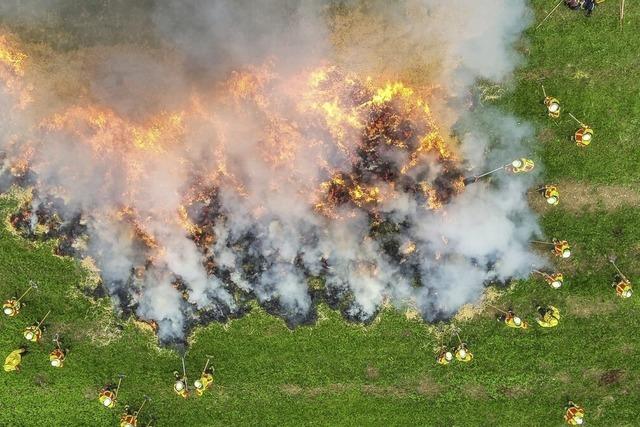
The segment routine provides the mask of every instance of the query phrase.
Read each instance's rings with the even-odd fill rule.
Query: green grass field
[[[257,310],[226,325],[213,324],[193,334],[186,364],[192,378],[202,367],[206,354],[214,355],[215,387],[203,397],[183,400],[172,392],[173,372],[181,366],[178,353],[157,347],[154,335],[113,316],[108,301],[91,302],[77,290],[85,275],[74,261],[53,256],[50,244],[33,245],[10,234],[3,225],[0,231],[0,296],[4,299],[22,291],[30,279],[39,282],[40,289],[26,298],[27,305],[16,319],[0,318],[0,357],[23,344],[22,329],[54,307],[43,348],[32,345],[19,373],[0,373],[0,426],[114,426],[125,403],[139,404],[146,393],[152,399],[142,420],[155,416],[159,425],[298,425],[561,426],[565,401],[571,399],[585,406],[589,426],[640,426],[640,295],[624,301],[615,296],[610,286],[614,273],[605,256],[616,252],[620,266],[632,280],[640,281],[640,206],[623,202],[640,191],[640,147],[634,137],[640,134],[640,4],[628,1],[624,31],[619,30],[619,1],[607,0],[589,20],[563,7],[537,31],[529,29],[522,44],[527,62],[515,75],[514,86],[494,104],[536,125],[538,138],[532,150],[544,164],[546,181],[575,186],[599,187],[599,196],[581,201],[580,210],[561,202],[558,207],[543,207],[541,222],[547,236],[564,238],[573,244],[573,258],[557,261],[566,278],[565,286],[556,292],[537,279],[517,282],[496,304],[509,307],[533,321],[536,303],[553,304],[563,312],[560,327],[546,331],[534,325],[527,331],[511,330],[496,322],[494,313],[486,312],[469,321],[457,323],[475,356],[473,363],[439,367],[434,360],[435,339],[424,324],[389,310],[369,327],[345,323],[337,313],[321,307],[319,324],[290,331],[282,321]],[[577,126],[566,114],[556,123],[547,118],[542,104],[541,84],[561,101],[565,113],[571,111],[595,128],[595,141],[585,150],[568,141]],[[99,387],[115,379],[118,371],[126,374],[117,408],[113,410],[102,408],[96,398]],[[66,366],[58,371],[48,366],[51,332],[63,335],[70,349]],[[553,0],[533,2],[538,21],[554,6]],[[5,218],[16,202],[0,198],[0,217]],[[614,210],[601,197],[620,199]]]

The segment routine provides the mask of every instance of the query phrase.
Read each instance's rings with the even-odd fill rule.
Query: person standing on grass
[[[18,349],[11,352],[6,358],[4,364],[4,368],[5,372],[10,372],[14,371],[19,372],[21,363],[22,355],[26,353],[26,348],[23,347]]]
[[[455,356],[458,361],[465,362],[469,362],[473,359],[473,355],[468,349],[466,345],[466,343],[460,343],[460,345],[456,348],[455,355]]]
[[[20,302],[16,299],[9,299],[3,303],[3,313],[8,316],[10,317],[14,317],[18,315],[22,306]]]
[[[545,281],[554,289],[559,289],[562,285],[564,281],[564,278],[562,273],[558,272],[556,273],[550,274],[545,277]]]
[[[181,377],[178,372],[179,371],[174,371],[175,382],[174,383],[173,389],[175,393],[181,397],[186,399],[189,395],[186,378],[183,376]]]
[[[35,343],[40,343],[40,342],[42,338],[42,331],[40,327],[36,324],[34,324],[34,325],[26,327],[23,333],[24,338],[29,341]]]
[[[446,346],[442,346],[436,358],[437,363],[441,365],[448,365],[453,359],[453,353],[446,348]]]
[[[121,415],[120,420],[120,427],[136,427],[138,424],[138,420],[137,413],[132,412],[130,406],[126,405],[124,410],[126,411]]]
[[[616,295],[621,298],[629,298],[632,296],[633,292],[632,286],[630,281],[625,277],[617,276],[614,283],[612,285],[616,292]]]
[[[506,313],[498,317],[498,320],[505,323],[508,327],[515,328],[527,329],[529,324],[516,315],[512,310],[508,310]]]
[[[100,391],[98,399],[101,404],[105,407],[111,409],[115,406],[116,401],[115,394],[112,389],[110,385],[107,385]]]
[[[554,206],[558,205],[560,195],[557,187],[553,185],[545,185],[539,189],[540,193],[544,197],[548,204]]]
[[[49,360],[52,367],[58,368],[62,368],[64,365],[64,361],[66,357],[65,351],[60,348],[57,348],[50,352],[49,356]]]
[[[66,358],[67,351],[63,349],[57,334],[53,341],[56,344],[56,348],[49,353],[49,357],[50,365],[55,368],[61,368],[64,366],[64,362]]]
[[[564,418],[565,422],[569,425],[582,425],[584,422],[584,417],[585,413],[583,408],[577,405],[573,401],[569,401],[565,407],[565,413]]]
[[[540,315],[536,322],[541,326],[546,328],[555,327],[559,324],[560,316],[560,311],[555,307],[550,305],[545,307],[538,306],[537,310]]]
[[[201,377],[194,382],[194,387],[197,395],[202,396],[206,390],[211,388],[213,384],[213,368],[209,367],[202,372]]]

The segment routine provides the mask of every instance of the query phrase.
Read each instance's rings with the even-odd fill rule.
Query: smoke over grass
[[[61,1],[47,4],[8,3],[0,8],[4,23],[15,22],[3,38],[0,146],[1,182],[34,186],[34,202],[14,223],[35,234],[36,224],[73,231],[66,253],[94,259],[101,271],[104,286],[121,310],[157,323],[162,340],[180,339],[193,323],[240,315],[251,298],[294,324],[313,319],[314,303],[323,299],[354,320],[369,321],[385,302],[417,308],[427,321],[449,316],[461,305],[478,297],[485,283],[526,276],[532,264],[542,264],[528,249],[528,238],[539,230],[523,196],[533,177],[498,177],[492,182],[461,186],[467,170],[498,166],[525,155],[532,130],[498,111],[479,108],[470,113],[469,95],[476,79],[503,81],[521,60],[512,47],[530,21],[525,1],[408,1],[389,6],[385,2],[203,1],[147,2],[148,8],[86,2],[78,8],[92,21],[106,20],[97,37],[82,45],[78,12],[63,13],[75,2]],[[44,25],[59,33],[65,47],[37,47],[18,37]],[[141,37],[116,35],[107,28],[132,28],[126,12],[136,16]],[[421,74],[422,89],[395,82],[407,70]],[[44,214],[58,218],[44,221],[36,213],[45,204]],[[16,69],[16,57],[23,48],[28,53]],[[309,278],[322,285],[308,288]]]

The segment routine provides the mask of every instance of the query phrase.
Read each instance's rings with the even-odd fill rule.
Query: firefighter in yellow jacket
[[[3,303],[3,313],[8,316],[10,317],[14,317],[18,315],[22,306],[20,302],[16,299],[9,299]]]
[[[186,399],[189,395],[189,391],[188,391],[186,378],[179,375],[178,371],[174,371],[175,380],[173,388],[175,393],[182,397]]]
[[[458,361],[465,362],[469,362],[473,359],[473,355],[468,349],[465,343],[461,342],[455,351],[455,356]]]
[[[14,317],[18,315],[22,307],[21,300],[33,289],[37,289],[37,286],[34,282],[30,282],[29,288],[18,298],[13,298],[6,300],[3,304],[3,313],[10,317]]]
[[[138,420],[137,413],[133,413],[130,408],[128,404],[125,407],[125,412],[121,415],[120,420],[120,427],[137,427],[138,425]]]
[[[138,427],[138,419],[142,410],[147,402],[149,401],[149,398],[145,396],[145,399],[137,411],[132,411],[129,405],[125,405],[125,412],[121,415],[120,422],[120,427]]]
[[[560,317],[560,313],[558,309],[552,306],[543,307],[539,306],[537,310],[540,315],[536,322],[542,327],[548,328],[552,327],[556,327],[559,323]]]
[[[564,258],[568,258],[572,255],[571,254],[570,246],[566,240],[561,240],[553,239],[554,248],[553,251],[554,255],[558,257]]]
[[[625,277],[618,276],[612,286],[615,290],[617,296],[621,298],[629,298],[632,296],[633,292],[632,286],[630,281]]]
[[[552,118],[558,118],[560,115],[560,105],[559,101],[555,98],[550,96],[546,96],[544,99],[544,104],[546,107],[548,112],[548,116]]]
[[[20,348],[13,351],[6,357],[4,364],[4,371],[9,372],[15,371],[19,371],[22,358],[22,355],[26,353],[26,348]]]
[[[99,402],[105,407],[111,409],[116,405],[119,389],[125,374],[119,374],[119,378],[117,386],[114,388],[112,384],[108,384],[103,387],[100,391],[98,398]]]
[[[206,369],[201,373],[201,377],[194,382],[194,387],[197,395],[202,396],[206,390],[211,388],[213,384],[213,368],[210,367]]]
[[[569,425],[582,425],[584,422],[584,418],[585,412],[583,408],[575,404],[573,401],[569,401],[565,409],[565,413],[564,418],[565,422]]]
[[[64,366],[64,362],[66,357],[66,354],[64,350],[60,348],[57,348],[52,351],[51,351],[49,355],[49,359],[51,366],[57,368],[61,368]]]
[[[529,159],[525,158],[515,160],[510,164],[505,167],[506,171],[514,174],[530,172],[534,169],[535,165],[533,161]]]
[[[66,351],[62,349],[58,334],[53,340],[56,344],[56,348],[50,352],[49,356],[49,360],[52,367],[58,368],[62,368],[64,366],[64,362],[66,357]]]
[[[533,270],[533,272],[542,276],[547,284],[554,289],[558,289],[563,286],[564,279],[563,274],[559,272],[553,273],[554,274],[549,274],[539,270]]]
[[[42,336],[42,332],[41,328],[37,325],[34,325],[26,327],[23,333],[24,338],[29,341],[35,343],[40,343]]]
[[[528,329],[528,323],[517,316],[515,314],[512,310],[508,310],[505,314],[499,317],[499,320],[505,323],[509,327],[513,328]]]
[[[51,312],[52,311],[48,311],[41,321],[31,326],[26,327],[23,333],[24,338],[29,341],[35,343],[40,343],[44,327],[42,326],[44,322]]]
[[[556,186],[550,185],[546,185],[540,188],[540,192],[547,202],[549,204],[553,206],[558,205],[560,196],[559,192]]]
[[[583,148],[588,146],[592,140],[594,132],[592,128],[585,124],[582,124],[579,129],[575,133],[573,139],[579,147]]]
[[[453,353],[450,351],[444,346],[443,345],[440,349],[438,354],[436,358],[437,363],[441,365],[447,365],[452,362],[453,358]]]
[[[612,286],[615,290],[617,296],[621,298],[630,298],[633,293],[632,286],[630,281],[622,272],[616,264],[616,255],[609,256],[609,262],[611,262],[617,272],[617,274],[613,283]]]
[[[563,279],[563,274],[559,272],[550,275],[546,275],[545,280],[551,287],[555,289],[559,289],[563,284],[564,278]]]
[[[100,392],[98,398],[99,402],[105,407],[111,409],[115,407],[116,401],[116,396],[110,385],[106,385]]]

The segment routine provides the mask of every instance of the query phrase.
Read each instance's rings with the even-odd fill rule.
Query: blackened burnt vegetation
[[[58,207],[64,206],[64,201],[58,198],[48,197],[39,200],[36,195],[33,201],[22,205],[19,210],[10,215],[9,221],[12,227],[25,238],[32,240],[48,240],[55,239],[57,243],[54,252],[58,255],[63,256],[78,257],[84,254],[78,244],[87,231],[86,223],[82,219],[82,215],[77,213],[65,215]]]
[[[412,238],[415,219],[396,220],[392,210],[379,208],[385,187],[411,199],[426,212],[438,210],[463,190],[463,176],[457,162],[446,149],[422,104],[414,104],[402,96],[376,93],[369,84],[349,78],[333,69],[318,86],[317,91],[329,93],[341,109],[355,111],[361,125],[345,133],[355,141],[354,149],[346,165],[328,173],[317,192],[315,211],[319,222],[341,221],[340,214],[345,212],[368,218],[368,227],[362,237],[376,242],[380,252],[378,257],[393,267],[402,278],[429,296],[430,284],[424,281],[423,257],[435,255],[417,250],[417,238]],[[194,174],[189,187],[184,192],[182,209],[179,215],[186,235],[197,249],[201,264],[209,280],[218,282],[231,298],[231,302],[205,290],[207,304],[198,304],[192,297],[193,289],[185,278],[172,273],[171,285],[180,297],[177,308],[183,313],[182,334],[159,335],[165,344],[181,343],[193,328],[213,322],[222,322],[245,315],[256,301],[269,313],[283,318],[289,327],[314,323],[317,318],[317,307],[321,302],[341,312],[345,319],[355,322],[372,322],[381,307],[380,303],[373,312],[362,307],[346,282],[330,283],[325,279],[333,273],[330,259],[321,256],[314,262],[320,267],[311,269],[303,259],[306,249],[318,246],[319,233],[311,226],[298,237],[300,247],[296,258],[284,260],[278,251],[265,250],[267,227],[259,222],[239,231],[229,226],[230,212],[225,205],[222,188]],[[78,258],[91,256],[86,243],[89,238],[83,213],[70,213],[62,199],[35,195],[31,201],[22,205],[10,218],[11,225],[25,238],[33,240],[56,239],[56,254]],[[167,319],[146,318],[140,314],[140,305],[149,282],[155,280],[155,239],[138,225],[126,209],[121,209],[119,218],[134,229],[132,246],[138,253],[136,264],[131,267],[127,279],[101,283],[86,293],[92,297],[110,296],[123,317],[138,317],[156,329]],[[274,275],[283,270],[292,277],[307,283],[308,307],[293,306],[265,276]],[[430,319],[440,320],[447,315],[434,303],[427,307]],[[378,267],[371,260],[352,267],[372,272]],[[314,121],[307,130],[315,133],[319,124]],[[14,182],[27,184],[28,180],[17,176]],[[325,128],[325,138],[333,134]]]

